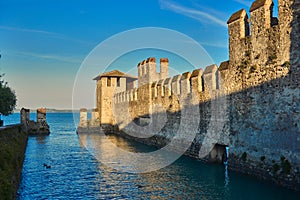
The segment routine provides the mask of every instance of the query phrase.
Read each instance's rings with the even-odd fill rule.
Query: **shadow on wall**
[[[290,28],[286,21],[279,19],[279,24],[264,30],[260,34],[274,33],[280,27],[282,32],[278,37],[281,43],[288,39],[292,43],[282,44],[288,47],[289,60],[286,56],[272,54],[272,50],[259,58],[247,51],[243,51],[245,58],[249,58],[248,62],[242,59],[239,63],[223,62],[219,68],[208,66],[204,72],[200,70],[157,81],[153,83],[131,91],[122,92],[114,96],[115,121],[110,124],[102,124],[103,128],[108,128],[115,133],[148,144],[162,147],[174,142],[174,151],[189,143],[189,147],[184,154],[200,159],[221,161],[225,150],[218,151],[218,147],[229,147],[229,155],[228,162],[229,168],[245,173],[255,175],[300,191],[300,139],[300,99],[299,95],[300,75],[300,0],[295,0],[292,5],[293,15]],[[237,38],[236,42],[251,40],[260,43],[258,39],[251,35],[246,38]],[[199,155],[206,144],[211,147],[209,153],[204,157]],[[257,20],[261,10],[257,9],[253,14]],[[268,50],[264,47],[260,49],[263,53]],[[196,129],[191,125],[197,120]],[[263,39],[269,38],[264,35],[258,35]],[[289,5],[291,1],[280,1]],[[192,112],[185,114],[187,108]],[[116,128],[122,130],[117,133]],[[153,107],[158,104],[158,108]],[[191,138],[195,132],[195,137]],[[180,134],[176,135],[179,130]]]
[[[299,80],[300,62],[300,2],[299,0],[295,0],[293,4],[292,3],[292,7],[294,11],[293,15],[293,19],[291,23],[292,30],[291,31],[291,38],[293,39],[291,43],[290,52],[291,52],[290,56],[291,58],[291,62],[292,66],[294,66],[291,70],[296,73],[297,73],[298,76],[296,76]]]

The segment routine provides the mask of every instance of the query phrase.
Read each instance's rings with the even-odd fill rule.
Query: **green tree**
[[[16,97],[15,93],[8,85],[3,79],[4,74],[0,74],[0,118],[2,114],[3,115],[6,116],[12,113],[15,108],[16,104]],[[1,117],[0,119],[1,121]]]

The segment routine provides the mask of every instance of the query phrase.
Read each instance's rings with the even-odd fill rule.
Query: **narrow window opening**
[[[117,77],[117,87],[120,87],[120,77]]]
[[[111,87],[111,77],[108,77],[107,80],[107,87]]]
[[[189,79],[189,83],[190,91],[188,92],[192,93],[193,92],[192,85],[192,78]]]
[[[202,91],[205,91],[205,88],[204,77],[201,79]]]

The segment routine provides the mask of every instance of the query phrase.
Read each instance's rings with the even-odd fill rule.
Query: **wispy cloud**
[[[248,7],[250,7],[252,3],[251,1],[243,0],[233,0],[238,3],[239,3]]]
[[[16,27],[6,26],[1,26],[0,24],[0,29],[5,30],[17,31],[22,32],[37,33],[51,35],[58,36],[62,36],[62,35],[57,33],[45,31],[41,30],[31,29]]]
[[[159,3],[161,7],[161,9],[169,10],[177,13],[194,19],[199,21],[203,23],[209,23],[218,25],[223,27],[227,27],[226,21],[225,21],[214,16],[206,12],[199,10],[198,10],[191,8],[186,7],[167,0],[159,0]]]
[[[184,45],[185,44],[195,44],[197,45],[199,43],[201,45],[215,47],[219,48],[223,48],[227,49],[228,47],[228,46],[225,42],[219,41],[215,42],[217,41],[211,41],[213,42],[207,41],[199,41],[199,42],[191,40],[170,40],[169,38],[168,42],[176,42],[176,43]]]
[[[15,31],[21,32],[34,33],[46,35],[53,38],[69,41],[86,45],[94,45],[94,44],[90,42],[77,39],[72,38],[62,34],[58,33],[41,30],[35,29],[29,29],[25,28],[17,27],[6,26],[0,25],[0,30],[4,30]]]
[[[218,42],[219,43],[213,42],[209,43],[211,42],[200,42],[202,41],[199,42],[201,45],[214,47],[227,49],[228,47],[228,45],[224,43]]]
[[[32,52],[14,51],[7,51],[7,55],[8,54],[15,56],[19,56],[32,57],[40,59],[56,60],[56,61],[72,63],[77,63],[77,64],[82,62],[83,61],[79,59],[74,57],[66,56],[57,55],[51,54],[44,54]]]

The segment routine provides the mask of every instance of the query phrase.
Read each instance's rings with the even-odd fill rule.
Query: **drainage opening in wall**
[[[139,126],[143,127],[147,126],[151,123],[151,119],[150,115],[145,115],[137,117],[132,121],[135,121],[133,122]]]
[[[213,148],[210,152],[208,156],[208,161],[212,163],[221,163],[219,164],[225,163],[226,165],[228,158],[228,146],[226,145],[219,144],[215,144]]]

